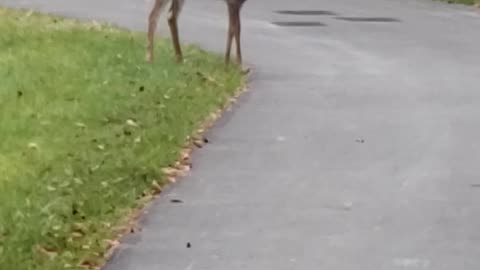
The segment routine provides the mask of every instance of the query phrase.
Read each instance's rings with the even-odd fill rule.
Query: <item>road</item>
[[[208,135],[211,143],[194,156],[194,169],[190,176],[173,186],[149,208],[141,223],[142,231],[125,238],[106,270],[216,270],[317,269],[332,270],[385,269],[479,270],[480,261],[480,11],[426,0],[261,0],[249,0],[244,9],[244,58],[254,69],[248,93],[242,97],[238,106],[224,117]],[[0,0],[1,5],[28,7],[75,17],[107,20],[134,29],[143,30],[149,2],[128,0]],[[216,52],[223,51],[226,22],[224,4],[216,0],[188,1],[181,19],[182,38]],[[287,11],[310,10],[317,15],[292,15]],[[184,203],[171,203],[171,199],[181,199]],[[166,33],[165,22],[159,31]]]

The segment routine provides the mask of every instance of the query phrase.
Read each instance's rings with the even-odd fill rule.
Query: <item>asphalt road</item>
[[[254,69],[250,90],[231,114],[227,114],[209,134],[210,144],[195,155],[194,169],[191,175],[169,189],[148,211],[141,223],[144,231],[127,237],[106,270],[218,270],[315,269],[332,270],[385,269],[479,270],[480,264],[480,11],[426,0],[260,0],[251,0],[244,6],[244,58]],[[1,5],[28,7],[75,17],[102,19],[136,29],[145,29],[145,15],[151,3],[129,0],[0,0]],[[221,52],[224,47],[226,20],[224,4],[217,0],[190,0],[180,21],[183,40],[197,43],[210,50]],[[276,10],[300,10],[317,11],[315,15],[276,14]],[[182,199],[184,204],[171,204],[170,199]]]

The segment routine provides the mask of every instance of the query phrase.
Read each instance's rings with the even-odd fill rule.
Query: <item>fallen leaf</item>
[[[39,245],[37,245],[36,248],[37,251],[46,256],[50,259],[54,259],[58,254],[58,252],[51,248],[46,247]]]
[[[155,194],[158,194],[162,192],[162,186],[155,180],[153,181],[152,182],[152,186]]]
[[[76,122],[75,125],[76,126],[80,128],[86,128],[87,127],[86,124],[85,124],[81,122]]]
[[[32,142],[28,144],[28,148],[36,150],[39,148],[37,143]]]
[[[204,144],[203,140],[194,140],[193,143],[196,147],[201,148],[205,145]]]
[[[184,172],[187,172],[191,170],[191,166],[188,164],[182,164],[179,169],[180,170]]]
[[[192,151],[191,149],[184,149],[183,151],[182,149],[181,156],[181,160],[184,161],[189,160],[191,155]]]
[[[79,185],[83,184],[83,181],[79,178],[75,178],[73,179],[74,183]]]
[[[93,269],[93,268],[95,265],[95,263],[91,261],[93,260],[87,259],[85,259],[80,262],[80,267],[82,267],[88,269]]]
[[[168,167],[163,169],[162,170],[162,171],[165,175],[170,176],[176,176],[178,174],[178,170],[174,168]]]
[[[74,232],[70,235],[74,238],[82,238],[84,235],[82,233],[76,232]]]
[[[107,249],[114,248],[120,245],[120,242],[116,240],[107,240],[109,239],[103,241],[107,244]]]
[[[126,122],[127,125],[130,126],[134,127],[138,127],[138,125],[134,120],[130,119],[129,118]]]

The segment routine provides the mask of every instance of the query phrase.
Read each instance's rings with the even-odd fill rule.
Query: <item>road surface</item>
[[[150,209],[142,221],[143,232],[126,237],[106,270],[228,270],[305,269],[344,270],[372,269],[378,270],[417,269],[448,270],[480,270],[480,11],[426,0],[260,0],[251,0],[244,6],[244,59],[255,69],[249,91],[232,113],[227,114],[209,134],[211,144],[195,154],[193,174],[170,188]],[[0,0],[1,5],[33,8],[79,18],[106,20],[138,30],[145,30],[145,17],[151,2],[125,0]],[[221,53],[224,47],[226,20],[224,4],[216,0],[189,0],[181,19],[182,39]],[[181,199],[183,204],[170,203],[171,199]],[[159,31],[166,33],[165,22]]]

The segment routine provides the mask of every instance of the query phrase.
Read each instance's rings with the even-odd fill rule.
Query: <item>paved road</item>
[[[244,96],[239,107],[220,122],[209,134],[212,144],[195,155],[195,167],[191,176],[176,185],[154,204],[142,222],[143,232],[126,238],[106,270],[154,270],[321,269],[330,270],[386,269],[479,270],[480,264],[480,11],[423,0],[261,0],[250,0],[244,8],[245,59],[255,67],[250,93]],[[77,17],[105,19],[136,29],[144,29],[148,2],[129,0],[0,0],[0,4],[35,8]],[[215,51],[223,50],[226,23],[223,3],[213,0],[189,1],[182,19],[183,38]],[[325,10],[327,15],[305,16],[273,13],[277,10]],[[314,22],[310,27],[281,26],[295,21]],[[184,200],[184,204],[170,204],[172,197]],[[377,22],[370,22],[375,17],[385,18]],[[351,17],[341,21],[338,17]]]

